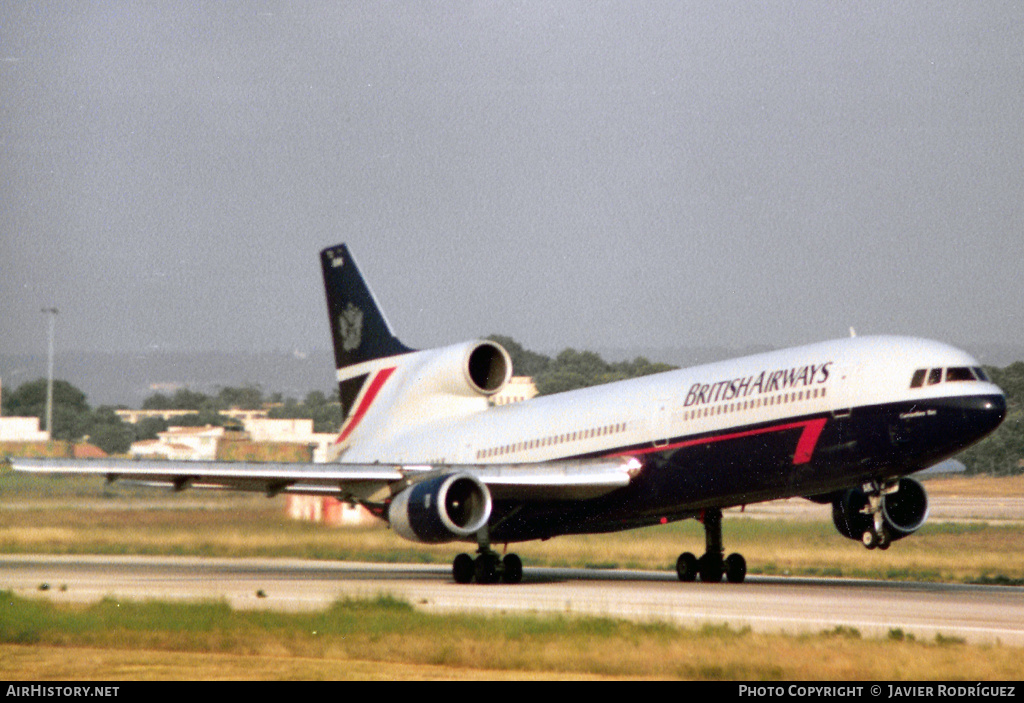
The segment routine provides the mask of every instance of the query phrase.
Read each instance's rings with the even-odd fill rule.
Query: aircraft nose
[[[1005,395],[999,394],[973,397],[964,403],[963,411],[965,418],[971,426],[977,429],[979,436],[984,436],[995,430],[1002,422],[1006,415],[1007,407]]]

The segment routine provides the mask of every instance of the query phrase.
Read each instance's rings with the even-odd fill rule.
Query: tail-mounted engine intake
[[[511,360],[506,350],[497,343],[486,341],[478,344],[470,350],[466,358],[465,367],[466,378],[478,393],[485,395],[490,395],[498,392],[507,384],[512,372]]]
[[[871,550],[876,547],[884,549],[892,542],[913,533],[923,525],[928,515],[928,502],[926,492],[922,484],[911,478],[904,478],[881,485],[876,482],[845,491],[833,501],[833,521],[837,529],[843,536],[860,541]]]
[[[429,479],[413,485],[395,496],[389,508],[388,517],[390,524],[399,535],[411,541],[429,543],[441,543],[471,537],[486,525],[492,511],[492,502],[489,490],[478,478],[466,473],[454,473]]]
[[[512,363],[508,352],[500,345],[491,341],[479,340],[421,353],[423,357],[422,365],[414,371],[415,385],[421,394],[444,394],[467,397],[491,396],[503,389],[512,375]]]

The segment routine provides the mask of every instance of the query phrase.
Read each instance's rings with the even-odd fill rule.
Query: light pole
[[[54,343],[54,331],[56,315],[59,313],[58,309],[54,307],[44,308],[40,311],[49,316],[48,370],[46,413],[46,430],[52,440],[52,412],[53,390]]]

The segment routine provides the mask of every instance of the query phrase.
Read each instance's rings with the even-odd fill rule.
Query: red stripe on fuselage
[[[793,463],[797,465],[809,463],[821,433],[826,423],[825,417],[806,423],[797,445]]]
[[[799,428],[804,428],[798,441],[793,461],[794,465],[804,464],[810,461],[819,438],[826,423],[826,418],[809,420],[727,434],[711,436],[666,445],[615,453],[610,456],[629,456],[652,453],[659,453],[675,449],[719,442]]]
[[[358,407],[336,441],[339,444],[346,440],[355,428],[361,421],[367,412],[379,393],[380,389],[397,367],[384,368],[374,376]]]

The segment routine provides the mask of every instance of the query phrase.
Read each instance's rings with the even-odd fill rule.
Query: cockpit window
[[[946,382],[953,382],[972,381],[976,380],[975,376],[971,368],[965,367],[949,367],[946,372]]]
[[[950,367],[945,370],[945,382],[981,381],[990,382],[989,378],[981,367]],[[934,385],[943,382],[943,368],[933,369],[917,369],[914,373],[910,384],[910,388],[919,388],[923,386],[927,376],[927,385]]]

